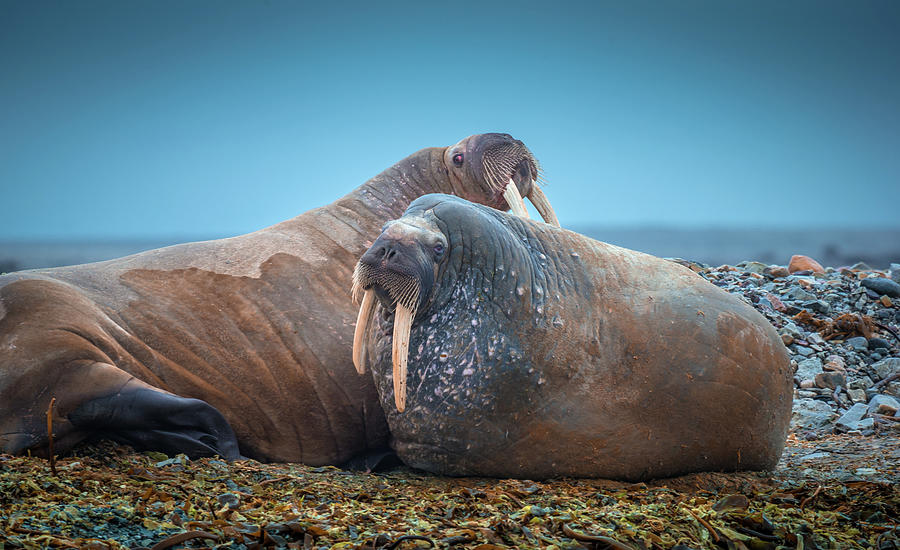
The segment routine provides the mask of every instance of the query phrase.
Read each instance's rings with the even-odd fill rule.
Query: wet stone
[[[868,340],[868,348],[871,350],[878,350],[878,348],[884,348],[886,351],[890,346],[889,342],[883,338],[873,337]]]
[[[900,298],[900,284],[890,279],[881,277],[871,277],[862,280],[860,285],[880,295],[886,295],[892,298]]]

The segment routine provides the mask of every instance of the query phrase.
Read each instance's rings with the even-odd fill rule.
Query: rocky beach
[[[768,265],[754,261],[712,267],[676,259],[714,284],[750,303],[768,319],[777,330],[792,357],[795,389],[791,429],[803,439],[814,440],[828,432],[855,433],[865,436],[897,436],[900,432],[900,379],[900,264],[892,263],[888,270],[876,270],[864,263],[838,268],[824,268],[812,258],[797,255],[786,265]]]
[[[421,548],[496,550],[510,548],[651,550],[656,549],[900,549],[897,520],[900,507],[900,264],[877,270],[864,263],[825,269],[815,259],[797,255],[780,265],[751,261],[715,266],[672,258],[707,280],[751,304],[773,324],[790,353],[795,374],[791,429],[783,456],[773,472],[702,473],[644,483],[567,479],[543,481],[439,477],[404,468],[382,473],[352,472],[336,468],[178,457],[136,452],[110,443],[83,446],[72,456],[50,460],[0,455],[0,548],[182,548],[189,547],[347,550]]]

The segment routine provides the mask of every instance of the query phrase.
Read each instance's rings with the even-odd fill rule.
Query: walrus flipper
[[[202,400],[182,397],[157,390],[144,387],[124,391],[85,402],[67,416],[76,428],[91,432],[97,436],[133,446],[139,450],[155,450],[171,455],[183,453],[192,458],[218,455],[229,460],[241,458],[236,438],[231,427],[219,411]]]

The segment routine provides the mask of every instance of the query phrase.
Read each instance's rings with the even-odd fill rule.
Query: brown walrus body
[[[371,364],[397,454],[406,464],[440,474],[532,478],[571,476],[636,480],[712,470],[764,469],[774,467],[784,446],[791,409],[792,386],[789,356],[773,327],[750,306],[675,263],[599,242],[566,230],[514,218],[453,197],[438,195],[416,199],[401,219],[391,222],[361,259],[354,275],[355,292],[365,291],[360,318],[379,321],[360,324],[353,352],[356,365]]]
[[[197,455],[247,456],[270,461],[297,461],[312,464],[338,463],[385,441],[388,430],[371,381],[355,375],[350,354],[355,313],[347,288],[355,261],[384,222],[400,215],[412,199],[432,191],[450,192],[497,208],[506,208],[511,186],[532,199],[541,210],[550,210],[534,181],[538,167],[523,144],[504,134],[482,134],[446,148],[429,148],[415,153],[336,202],[251,234],[227,239],[174,246],[106,262],[8,274],[0,278],[0,451],[47,453],[46,411],[52,397],[56,399],[54,413],[55,452],[63,452],[85,438],[96,434],[146,448]],[[505,161],[506,174],[496,174],[498,159]]]

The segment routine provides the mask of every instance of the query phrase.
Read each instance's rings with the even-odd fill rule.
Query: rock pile
[[[823,268],[811,258],[794,255],[787,266],[767,265],[752,261],[714,267],[678,259],[673,260],[688,267],[714,284],[750,303],[770,321],[781,336],[792,357],[795,389],[791,428],[806,439],[814,439],[828,432],[856,432],[866,435],[897,435],[900,431],[900,285],[900,264],[892,264],[888,271],[875,270],[863,263],[837,269]]]

